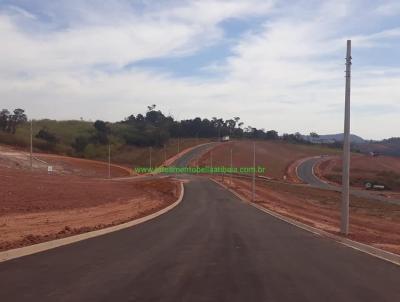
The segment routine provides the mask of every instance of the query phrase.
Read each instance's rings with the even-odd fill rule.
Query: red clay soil
[[[94,177],[99,177],[104,178],[108,177],[108,163],[99,161],[68,157],[64,156],[45,154],[39,154],[34,156],[48,163],[57,167],[61,167],[62,174],[71,174],[83,176]],[[124,167],[119,165],[111,164],[111,177],[120,177],[129,176],[133,174],[131,169]]]
[[[331,233],[339,234],[339,218],[340,193],[336,192],[311,188],[304,186],[258,181],[256,192],[256,202],[262,206],[278,213]],[[400,206],[388,204],[379,203],[361,198],[352,197],[350,209],[350,233],[349,238],[364,243],[392,252],[400,254]],[[249,200],[251,197],[251,184],[249,180],[234,178],[231,188]],[[225,177],[225,185],[230,181]],[[221,177],[216,177],[217,181],[221,181]]]
[[[177,200],[180,188],[178,182],[168,178],[137,180],[105,180],[63,175],[49,175],[42,173],[0,167],[0,250],[4,250],[67,236],[116,224],[147,215],[167,206]]]
[[[52,166],[53,170],[52,174],[69,174],[90,177],[108,178],[108,163],[100,161],[90,160],[57,155],[49,154],[33,153],[33,170],[38,171],[47,172],[48,166]],[[30,170],[30,158],[29,153],[9,146],[0,145],[0,167],[4,167],[20,169]],[[118,165],[111,164],[111,177],[123,177],[132,175],[132,169]]]
[[[286,176],[288,180],[291,180],[291,175],[288,171],[289,167],[298,160],[307,157],[325,154],[337,154],[336,150],[318,146],[314,146],[294,144],[278,141],[256,141],[256,166],[265,167],[265,171],[264,176],[281,180]],[[210,166],[210,152],[212,152],[213,166],[230,166],[230,149],[232,148],[233,167],[253,167],[253,141],[232,141],[232,142],[221,144],[204,154],[199,161],[199,166]]]
[[[395,191],[400,191],[400,157],[380,156],[374,157],[367,155],[362,155],[358,154],[356,155],[352,155],[351,160],[350,181],[352,185],[362,187],[365,181],[375,181],[385,184]],[[318,176],[331,182],[339,184],[341,183],[341,179],[342,161],[340,157],[332,157],[319,163],[315,170]]]

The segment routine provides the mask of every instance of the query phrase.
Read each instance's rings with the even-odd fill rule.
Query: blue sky
[[[160,109],[180,119],[198,116],[207,117],[220,116],[224,118],[240,116],[245,125],[277,130],[281,133],[299,131],[303,133],[314,131],[322,134],[342,132],[343,125],[344,77],[344,61],[346,40],[351,38],[353,45],[352,111],[352,132],[367,138],[375,139],[399,135],[400,95],[400,1],[294,1],[262,0],[142,1],[127,0],[105,1],[66,0],[56,1],[0,0],[0,34],[2,41],[0,52],[0,99],[2,108],[22,107],[34,118],[76,119],[81,117],[88,119],[120,120],[132,113],[143,112],[149,104],[157,104]]]

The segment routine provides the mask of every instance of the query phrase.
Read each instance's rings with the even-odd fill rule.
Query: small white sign
[[[53,171],[53,167],[52,166],[48,166],[48,171],[49,173]]]

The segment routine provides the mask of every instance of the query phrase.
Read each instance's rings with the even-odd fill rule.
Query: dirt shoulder
[[[339,234],[340,208],[340,193],[321,189],[312,188],[305,186],[273,182],[257,181],[256,192],[256,202],[263,207],[312,226],[334,234]],[[348,238],[364,243],[395,253],[400,254],[400,206],[371,201],[364,198],[352,197],[350,208],[350,234]],[[225,178],[224,184],[229,186],[238,193],[250,200],[251,198],[251,184],[250,180],[242,179],[234,179],[232,185],[229,184],[229,179]],[[217,180],[221,182],[221,177],[216,177]]]
[[[0,250],[5,250],[68,236],[121,223],[153,213],[175,202],[180,194],[180,187],[178,181],[168,178],[137,180],[121,180],[117,181],[85,178],[76,176],[58,175],[47,175],[46,173],[30,172],[18,169],[0,167],[0,222]]]

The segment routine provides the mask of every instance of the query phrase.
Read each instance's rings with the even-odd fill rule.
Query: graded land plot
[[[293,178],[294,171],[288,171],[293,169],[297,161],[303,158],[307,157],[323,155],[333,155],[338,154],[339,150],[315,145],[304,145],[288,143],[280,141],[256,141],[256,166],[264,167],[266,172],[261,175],[275,179],[282,179],[285,175],[289,179]],[[234,167],[253,167],[253,141],[246,141],[235,141],[223,143],[204,154],[199,160],[199,166],[211,166],[211,152],[212,154],[212,163],[213,167],[220,166],[230,167],[230,151],[232,148],[232,163]]]
[[[352,186],[363,187],[365,181],[370,181],[384,184],[393,191],[400,191],[400,157],[384,156],[374,156],[357,154],[353,154],[350,163],[350,182]],[[318,163],[316,171],[317,175],[329,181],[337,184],[341,184],[342,166],[342,161],[340,157],[331,157]]]
[[[52,175],[42,172],[32,172],[21,169],[0,167],[0,251],[68,236],[118,224],[153,213],[175,202],[180,194],[180,186],[177,181],[169,178],[112,180],[90,178],[72,175]]]
[[[47,172],[50,165],[52,168],[52,174],[69,174],[89,177],[108,178],[108,163],[106,162],[63,156],[51,154],[34,153],[32,163],[33,169],[34,171]],[[0,145],[0,167],[13,168],[25,170],[30,170],[30,154],[22,150],[6,146]],[[110,169],[111,177],[120,177],[132,175],[132,171],[130,168],[119,165],[111,164]]]

